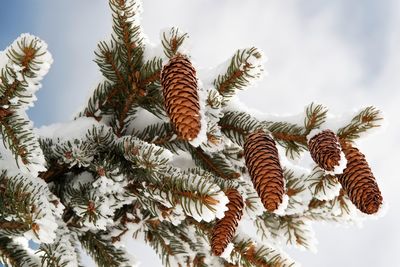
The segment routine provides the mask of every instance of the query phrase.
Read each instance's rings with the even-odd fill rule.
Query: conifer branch
[[[145,90],[145,95],[139,98],[138,100],[138,104],[143,108],[150,112],[155,116],[160,119],[165,120],[166,116],[166,113],[164,107],[164,98],[159,86],[157,82],[148,85]]]
[[[271,134],[275,141],[286,149],[286,155],[292,158],[296,157],[303,151],[307,149],[307,139],[304,130],[304,128],[297,125],[285,122],[262,122],[264,128],[268,130]]]
[[[34,99],[33,95],[40,85],[39,82],[47,71],[52,60],[50,54],[48,53],[46,44],[39,39],[24,33],[5,52],[10,61],[1,69],[0,80],[0,131],[5,147],[11,150],[15,156],[17,164],[19,157],[24,165],[32,164],[36,165],[39,164],[42,156],[36,137],[33,133],[31,123],[26,119],[24,113],[26,108],[31,104]]]
[[[21,97],[14,106],[18,106],[23,103],[28,103],[25,101],[32,99],[22,99],[30,96],[30,94],[26,96],[28,84],[27,80],[34,78],[40,78],[37,80],[40,80],[42,74],[40,74],[41,69],[46,68],[42,65],[46,62],[40,61],[50,56],[46,49],[46,45],[39,39],[28,35],[21,35],[6,52],[7,56],[10,61],[1,71],[0,80],[0,106],[9,105],[12,98],[17,97]]]
[[[243,146],[247,135],[254,131],[259,127],[260,127],[260,123],[254,118],[250,115],[244,112],[226,112],[223,116],[218,123],[223,133],[234,142],[240,146]]]
[[[16,161],[19,156],[25,165],[29,163],[29,158],[33,158],[28,153],[31,151],[28,149],[29,145],[25,143],[22,143],[22,141],[31,141],[28,139],[23,139],[20,137],[24,137],[27,135],[31,135],[31,133],[26,130],[26,126],[28,122],[21,120],[23,119],[16,115],[11,115],[0,121],[0,132],[3,137],[3,141],[4,145],[13,151],[16,157]]]
[[[37,253],[41,255],[41,265],[50,267],[79,266],[79,257],[72,241],[74,234],[60,221],[59,226],[56,232],[57,236],[56,240],[50,244],[42,243],[39,248]]]
[[[103,41],[98,44],[98,49],[95,53],[96,57],[95,62],[96,62],[105,78],[123,87],[122,89],[126,92],[127,90],[128,83],[125,77],[125,73],[121,72],[122,64],[118,56],[119,51],[118,50],[118,45],[114,42],[107,43]]]
[[[34,193],[30,189],[28,184],[24,184],[20,177],[9,177],[4,170],[0,176],[0,209],[2,212],[0,215],[0,233],[5,233],[15,235],[24,233],[30,229],[34,219],[34,211],[36,208]],[[12,220],[6,219],[8,218],[15,218]]]
[[[0,171],[0,262],[17,266],[37,267],[41,265],[55,267],[80,266],[79,252],[82,246],[92,257],[98,266],[131,266],[130,256],[118,246],[123,236],[142,237],[159,253],[166,266],[244,266],[285,267],[295,265],[285,254],[274,249],[270,244],[286,244],[313,250],[315,241],[310,225],[311,221],[327,221],[350,222],[357,215],[357,211],[335,177],[316,168],[311,174],[292,168],[276,168],[282,183],[276,186],[280,196],[286,193],[289,205],[278,212],[266,212],[257,192],[259,185],[252,183],[245,165],[243,146],[249,134],[260,129],[268,133],[293,158],[308,149],[308,137],[311,132],[322,127],[327,117],[327,108],[313,103],[306,108],[304,123],[296,124],[284,121],[260,121],[248,113],[235,111],[227,103],[237,92],[262,77],[262,53],[255,48],[239,49],[213,81],[213,88],[207,88],[205,100],[198,89],[196,71],[187,59],[172,61],[177,55],[188,55],[184,45],[188,35],[175,28],[164,32],[161,40],[165,55],[173,66],[168,72],[163,66],[164,56],[146,57],[154,52],[145,50],[147,42],[140,24],[140,0],[109,0],[113,22],[111,39],[98,45],[95,60],[104,78],[95,89],[86,106],[73,121],[61,126],[36,131],[48,137],[39,140],[24,112],[32,101],[40,80],[47,71],[52,60],[45,43],[29,35],[23,35],[6,50],[8,61],[0,72],[0,134],[7,152],[0,156],[0,163],[8,163],[10,152],[16,157],[17,165],[6,166],[10,173],[25,173],[12,176]],[[226,211],[235,205],[226,190],[235,188],[247,205],[237,204],[254,222],[261,237],[268,240],[269,244],[258,244],[240,232],[232,239],[233,232],[221,233],[224,244],[233,243],[233,249],[227,259],[209,254],[210,237]],[[380,125],[381,113],[372,107],[367,107],[337,132],[342,146],[353,141],[363,133]],[[187,125],[188,113],[196,117],[196,130],[205,129],[206,141],[198,139],[190,143],[177,136],[178,125],[165,122],[167,114],[176,107],[165,108],[164,101],[170,106],[179,102],[179,114],[177,121]],[[15,236],[23,236],[40,244],[37,255],[31,255],[15,240]],[[161,120],[142,129],[138,115],[148,111]],[[275,153],[264,163],[248,157],[246,153],[246,160],[261,166],[278,163],[280,156]],[[161,85],[161,76],[172,78]],[[182,94],[183,98],[173,99],[167,96]],[[252,146],[256,151],[260,151],[255,142]],[[273,142],[266,149],[275,148]],[[73,137],[66,136],[74,130]],[[234,218],[231,226],[238,223]],[[165,94],[166,86],[171,90]],[[27,166],[18,166],[21,162]],[[243,174],[245,179],[238,179]]]
[[[318,128],[325,122],[327,114],[327,108],[321,105],[316,105],[312,102],[306,109],[306,116],[304,122],[305,133],[304,135],[306,136],[314,129]]]
[[[179,150],[183,150],[185,146],[184,144],[175,133],[170,123],[160,123],[147,126],[143,131],[133,134],[140,139],[145,141],[165,148],[174,153],[178,153]]]
[[[40,267],[39,261],[37,257],[28,253],[22,246],[14,241],[8,237],[0,234],[0,264],[2,263],[6,266],[11,265],[9,266],[22,267]]]
[[[107,240],[102,234],[101,232],[95,233],[89,231],[79,236],[79,240],[86,251],[89,254],[99,267],[127,267],[131,266],[128,258],[126,252],[121,249],[116,248],[112,243],[111,240]]]
[[[116,104],[114,100],[115,100],[115,96],[120,89],[119,89],[117,85],[112,85],[110,81],[106,80],[97,85],[97,86],[94,90],[92,95],[89,99],[86,106],[76,117],[92,117],[99,121],[101,120],[102,116],[108,113],[112,113],[113,108],[115,109]]]
[[[1,74],[0,81],[1,81],[0,86],[0,105],[2,106],[11,104],[10,103],[10,99],[11,99],[16,95],[18,91],[22,90],[21,86],[21,82],[19,80],[15,80],[10,84],[8,83],[9,79],[7,76],[10,75],[12,78],[13,73],[10,69],[6,67],[6,70],[3,69]]]
[[[233,170],[233,168],[229,162],[223,157],[221,155],[215,154],[211,156],[204,151],[199,147],[197,148],[190,148],[189,152],[193,155],[194,161],[205,169],[224,179],[230,180],[232,179],[236,179],[240,177],[240,175],[237,171]]]
[[[186,38],[188,38],[188,34],[186,33],[181,33],[178,28],[177,28],[172,27],[168,32],[168,34],[166,31],[162,33],[162,38],[161,42],[164,49],[164,53],[168,58],[172,58],[175,54],[176,55],[179,49],[182,45]]]
[[[375,107],[369,106],[360,111],[356,116],[354,116],[350,123],[343,127],[338,130],[337,134],[343,143],[347,141],[352,141],[360,137],[362,133],[366,132],[369,130],[380,126],[380,124],[383,119],[381,112],[377,109]]]
[[[306,180],[309,184],[309,188],[311,191],[314,198],[321,200],[328,200],[332,198],[332,196],[337,196],[341,187],[338,180],[336,176],[328,174],[326,174],[324,170],[316,166],[312,172]]]
[[[260,78],[263,71],[262,67],[259,62],[261,59],[262,55],[256,48],[252,47],[252,48],[238,50],[232,58],[228,67],[226,73],[218,75],[218,76],[214,81],[214,86],[225,99],[225,101],[234,95],[236,90],[242,89],[250,84],[254,80]]]
[[[160,80],[160,76],[162,67],[162,59],[160,58],[154,57],[153,59],[148,61],[144,63],[140,70],[140,88],[144,88],[149,85],[155,83],[159,84]]]
[[[143,48],[143,38],[140,25],[138,21],[140,12],[140,2],[133,0],[110,0],[109,3],[112,11],[113,23],[113,33],[112,37],[115,42],[121,44],[121,58],[126,66],[128,75],[130,75],[137,71],[142,62]]]

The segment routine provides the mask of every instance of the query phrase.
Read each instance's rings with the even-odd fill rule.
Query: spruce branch
[[[0,175],[0,209],[2,212],[0,215],[0,233],[3,233],[7,235],[20,235],[29,230],[33,227],[39,207],[38,204],[38,200],[39,188],[31,188],[31,185],[21,176],[17,176],[9,177],[4,170]],[[11,221],[10,218],[14,218]]]
[[[118,140],[116,144],[117,149],[124,155],[125,159],[133,163],[139,167],[150,171],[154,171],[158,170],[162,168],[169,162],[172,155],[169,151],[161,147],[142,141],[136,137],[130,136],[126,136]]]
[[[253,48],[242,49],[238,50],[231,59],[228,67],[226,73],[218,75],[218,76],[214,81],[214,86],[224,98],[225,102],[235,94],[236,90],[240,90],[248,86],[255,80],[260,79],[263,69],[259,61],[261,60],[262,55],[260,51],[256,48],[252,47]]]
[[[120,56],[127,73],[130,75],[139,69],[140,65],[142,64],[143,46],[143,37],[142,30],[139,23],[139,16],[141,11],[140,2],[133,0],[110,0],[109,3],[112,11],[113,23],[113,33],[112,38],[116,43],[120,44]]]
[[[56,240],[50,244],[42,243],[36,253],[40,255],[41,262],[41,266],[56,267],[71,267],[79,265],[79,257],[71,240],[74,234],[63,224],[59,226],[56,232],[57,236]]]
[[[320,221],[337,222],[346,223],[353,222],[355,215],[355,208],[348,197],[345,193],[343,189],[340,189],[339,194],[332,199],[328,200],[321,200],[314,198],[309,202],[308,209],[304,214],[304,217],[312,221]]]
[[[15,79],[16,77],[16,73],[9,67],[7,66],[1,70],[0,82],[0,105],[3,106],[7,105],[6,106],[10,104],[10,100],[14,98],[15,96],[19,95],[19,92],[23,91],[24,87],[26,87],[26,83],[22,83],[21,81]]]
[[[141,182],[147,185],[143,187],[137,184],[132,193],[135,194],[144,207],[148,208],[156,217],[159,209],[165,218],[169,212],[182,211],[188,216],[201,220],[205,218],[211,219],[215,217],[215,212],[224,204],[219,201],[225,197],[220,187],[215,184],[208,178],[194,172],[185,171],[185,172],[173,167],[167,167],[158,171],[151,177],[144,177]]]
[[[107,80],[98,84],[94,90],[93,94],[89,99],[87,104],[83,111],[81,111],[76,117],[81,117],[85,116],[88,117],[92,117],[99,121],[101,120],[103,114],[107,115],[112,114],[112,111],[115,107],[115,103],[113,103],[115,94],[118,92],[118,86],[113,86],[112,83]]]
[[[162,59],[160,58],[154,57],[154,58],[145,62],[142,66],[140,70],[141,86],[141,87],[145,87],[151,84],[155,83],[159,85],[160,81],[160,77],[162,66]]]
[[[250,115],[244,112],[225,112],[224,116],[220,120],[218,124],[221,128],[222,132],[235,143],[239,145],[239,146],[243,146],[247,135],[259,128],[260,124],[257,119],[254,118]]]
[[[126,74],[122,69],[122,63],[119,57],[119,48],[118,44],[112,41],[108,43],[103,41],[98,44],[98,48],[95,52],[96,57],[95,62],[99,67],[104,77],[110,81],[121,86],[123,90],[127,91],[128,82],[125,76]]]
[[[286,244],[291,245],[297,246],[305,249],[314,251],[316,250],[315,246],[316,242],[313,231],[310,225],[309,221],[303,218],[299,218],[288,216],[279,218],[281,222],[280,227],[284,232],[286,240]]]
[[[227,180],[236,179],[240,177],[240,173],[237,172],[229,161],[225,157],[225,156],[217,153],[209,154],[199,147],[198,148],[186,147],[191,154],[196,164],[222,178]]]
[[[163,147],[176,154],[178,153],[178,151],[183,149],[184,145],[180,139],[176,135],[170,123],[160,123],[154,124],[148,126],[142,131],[135,134],[138,138],[147,142]]]
[[[29,104],[33,101],[33,94],[37,89],[39,84],[38,83],[46,73],[52,61],[50,53],[47,50],[47,45],[38,38],[27,34],[23,34],[6,50],[6,54],[9,59],[9,61],[1,71],[0,80],[0,106],[10,105],[14,108]]]
[[[290,259],[286,258],[278,251],[270,247],[263,245],[259,245],[254,243],[251,239],[237,236],[234,240],[234,249],[231,255],[231,259],[238,259],[238,265],[241,266],[251,267],[256,266],[269,267],[278,266],[289,267],[294,266],[294,262]]]
[[[285,210],[285,214],[289,215],[300,214],[307,210],[308,206],[308,202],[310,201],[308,180],[306,180],[308,173],[299,173],[287,168],[284,168],[284,175],[286,182],[286,194],[289,198],[288,205]]]
[[[337,134],[341,141],[342,142],[353,141],[361,136],[361,134],[367,131],[380,126],[381,121],[383,120],[382,113],[374,107],[370,106],[359,111],[357,115],[353,117],[353,119],[347,125],[342,128],[338,130]]]
[[[110,40],[98,44],[95,61],[104,77],[95,89],[85,108],[78,114],[76,120],[66,124],[66,132],[75,131],[77,127],[84,127],[68,138],[62,126],[50,134],[44,129],[42,134],[53,137],[38,138],[24,112],[32,102],[40,80],[47,71],[51,61],[46,45],[37,38],[27,35],[22,36],[6,50],[8,61],[0,72],[0,132],[6,151],[0,161],[6,163],[11,151],[19,164],[21,174],[11,175],[4,172],[0,174],[0,261],[6,264],[34,267],[41,265],[59,267],[80,266],[79,251],[82,245],[93,258],[98,266],[129,266],[134,264],[127,253],[118,247],[123,236],[143,238],[159,253],[166,266],[293,266],[294,262],[274,247],[283,243],[306,249],[314,249],[314,237],[310,224],[314,221],[328,221],[349,222],[358,216],[357,211],[335,177],[317,168],[310,173],[294,168],[284,168],[279,193],[288,196],[288,205],[279,216],[272,212],[266,212],[245,166],[243,146],[248,135],[260,129],[265,131],[286,150],[287,155],[293,159],[308,148],[307,136],[314,130],[321,128],[327,117],[327,108],[313,103],[306,108],[304,123],[296,124],[284,121],[260,121],[248,113],[233,111],[228,102],[238,90],[242,90],[262,76],[262,53],[255,48],[239,49],[213,81],[213,86],[206,91],[206,100],[198,89],[194,66],[181,55],[186,54],[184,45],[188,35],[174,28],[164,32],[161,41],[167,59],[182,56],[167,73],[163,67],[164,56],[146,57],[155,51],[150,51],[140,24],[141,2],[137,0],[109,0],[113,22],[113,32]],[[259,234],[269,244],[257,243],[239,231],[232,241],[233,249],[227,259],[210,254],[210,237],[218,219],[222,218],[229,202],[226,191],[235,188],[246,204],[243,210],[255,224]],[[197,129],[206,128],[207,141],[196,147],[176,135],[176,130],[171,123],[166,123],[168,109],[164,105],[164,91],[167,86],[176,94],[188,87],[186,97],[197,96],[183,105],[180,122],[187,123],[184,113],[196,106]],[[342,145],[351,142],[363,133],[379,125],[381,114],[371,106],[357,113],[350,123],[339,129],[338,134]],[[13,237],[23,235],[41,244],[37,255],[30,255]],[[143,129],[140,116],[148,111],[158,118],[158,122]],[[163,86],[159,77],[178,73],[179,82],[163,80]],[[272,161],[279,162],[279,155],[274,152]],[[8,173],[19,173],[15,168]]]
[[[42,265],[40,265],[38,257],[27,252],[24,247],[10,238],[5,235],[0,234],[0,262],[6,266],[11,265],[9,266],[22,267],[38,267]]]
[[[31,122],[26,119],[25,109],[33,103],[34,97],[34,93],[40,86],[39,82],[46,73],[52,61],[51,56],[47,50],[47,45],[39,39],[27,34],[23,34],[6,50],[6,54],[9,60],[1,70],[0,77],[0,133],[5,147],[11,150],[14,155],[18,166],[20,158],[23,164],[40,165],[43,156],[39,148],[39,145],[36,137],[33,133]]]
[[[325,122],[327,114],[327,108],[321,105],[317,105],[313,103],[311,103],[306,109],[306,116],[304,121],[305,135],[307,135],[314,129],[318,128]]]
[[[132,265],[125,251],[121,249],[117,248],[112,244],[111,240],[107,239],[102,232],[94,233],[88,231],[78,237],[83,247],[96,263],[99,267],[128,267]]]
[[[188,38],[188,34],[186,33],[181,33],[178,28],[177,28],[172,27],[168,32],[164,31],[162,34],[162,38],[161,42],[164,49],[164,54],[169,58],[171,58],[178,53],[178,51],[182,45],[186,38]]]
[[[68,206],[72,208],[77,216],[80,218],[80,221],[84,222],[86,221],[90,224],[96,225],[97,221],[106,217],[101,213],[100,207],[101,203],[105,201],[105,198],[96,194],[92,189],[92,187],[88,184],[79,184],[77,188],[70,186],[65,188],[64,199],[64,203],[68,203]]]
[[[309,188],[314,198],[321,200],[329,200],[333,197],[338,195],[341,188],[340,184],[336,176],[328,174],[326,174],[324,170],[316,166],[311,173],[307,178],[307,182],[309,183]]]
[[[298,248],[314,251],[316,250],[315,246],[316,242],[313,231],[311,227],[311,222],[306,216],[298,215],[292,215],[278,216],[271,214],[264,213],[260,218],[256,220],[255,224],[258,230],[262,235],[262,238],[276,244],[285,244],[289,246],[294,246]]]
[[[160,231],[154,231],[152,232],[147,232],[147,234],[150,246],[154,248],[157,253],[161,256],[161,259],[164,265],[169,267],[176,266],[183,266],[184,262],[180,262],[177,256],[180,254],[186,254],[185,248],[176,238],[171,235],[167,235],[167,234]]]
[[[37,149],[37,145],[34,134],[33,135],[29,126],[30,122],[24,119],[16,114],[13,114],[3,119],[0,123],[0,132],[3,137],[3,142],[4,146],[10,149],[14,154],[18,165],[18,158],[21,158],[22,163],[26,165],[33,161],[36,155],[32,155],[32,152],[36,152],[31,148]]]
[[[276,142],[285,148],[286,152],[286,156],[291,158],[295,158],[300,155],[301,152],[307,150],[307,141],[306,136],[304,132],[304,128],[295,124],[284,122],[262,122],[263,127],[269,131]]]

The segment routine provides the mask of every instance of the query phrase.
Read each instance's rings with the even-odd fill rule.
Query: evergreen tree
[[[139,0],[109,0],[113,22],[113,31],[110,39],[99,43],[95,60],[103,76],[83,110],[71,122],[35,129],[25,112],[35,99],[35,93],[53,61],[45,43],[36,37],[26,34],[22,35],[0,55],[0,169],[0,262],[9,266],[81,266],[80,251],[85,250],[99,266],[135,266],[135,261],[123,245],[127,237],[147,242],[159,254],[165,266],[293,266],[297,265],[281,249],[286,245],[315,250],[315,239],[311,224],[316,221],[326,221],[344,224],[358,222],[378,213],[381,208],[382,196],[364,155],[356,147],[356,140],[363,134],[380,125],[382,118],[380,111],[373,107],[362,108],[348,120],[331,116],[325,106],[314,104],[307,106],[304,114],[291,117],[280,117],[263,114],[254,115],[237,103],[236,92],[248,87],[263,76],[263,54],[255,47],[237,50],[227,62],[209,72],[199,74],[185,47],[186,34],[174,28],[162,33],[160,46],[150,46],[140,24],[141,7]],[[26,245],[26,241],[34,241],[40,246],[34,251]],[[248,230],[254,225],[257,235]],[[304,162],[303,167],[292,162]]]

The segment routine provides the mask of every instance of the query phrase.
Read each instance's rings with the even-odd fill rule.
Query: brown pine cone
[[[212,251],[215,255],[220,256],[223,252],[227,246],[232,240],[239,222],[241,218],[243,213],[244,203],[243,199],[239,192],[235,189],[230,189],[225,192],[230,202],[227,204],[228,210],[224,212],[224,217],[218,221],[215,225],[213,229],[211,240],[211,245]]]
[[[354,205],[361,211],[368,214],[373,214],[378,211],[383,199],[374,176],[363,154],[357,149],[348,143],[342,145],[342,148],[347,160],[347,164],[342,175],[338,175],[338,179],[342,186],[342,187],[347,194]]]
[[[329,171],[333,171],[335,166],[337,166],[340,164],[341,154],[340,146],[338,138],[335,133],[330,130],[325,130],[317,134],[310,139],[308,143],[309,150],[311,155],[313,159],[318,165],[320,167],[325,170]]]
[[[265,208],[271,212],[277,209],[280,204],[282,203],[285,190],[285,183],[277,149],[274,140],[263,131],[256,131],[248,136],[244,145],[244,154],[247,168],[251,177],[254,186]]]
[[[199,98],[197,90],[197,86],[196,71],[186,56],[178,54],[170,59],[170,61],[163,68],[161,74],[161,84],[163,88],[164,101],[165,109],[178,136],[185,140],[193,140],[199,134],[201,125],[200,122],[200,109]]]

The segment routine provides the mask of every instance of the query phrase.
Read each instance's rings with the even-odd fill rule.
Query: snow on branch
[[[217,218],[221,218],[224,214],[228,200],[221,188],[210,180],[211,176],[205,176],[189,171],[184,172],[174,167],[167,167],[156,172],[151,179],[145,179],[141,182],[143,186],[136,186],[138,200],[143,204],[145,209],[149,209],[153,215],[157,217],[162,221],[167,220],[176,225],[180,223],[187,215],[193,218],[197,221],[204,221],[209,222]]]
[[[18,112],[4,118],[0,122],[0,133],[4,146],[11,151],[14,155],[17,165],[26,165],[27,168],[34,172],[41,171],[43,170],[44,160],[43,154],[40,148],[37,135],[33,131],[32,123],[25,117],[26,115],[22,112]]]
[[[0,233],[13,236],[18,235],[22,235],[39,243],[50,243],[54,240],[57,227],[56,220],[61,216],[62,206],[57,200],[52,200],[52,195],[48,190],[44,182],[36,178],[30,177],[27,175],[15,175],[9,176],[4,170],[0,176],[0,210],[2,210],[0,217]]]
[[[314,232],[311,227],[311,221],[304,217],[293,215],[281,216],[271,215],[265,213],[263,216],[258,218],[255,222],[258,232],[261,236],[263,240],[270,242],[278,246],[286,245],[295,247],[301,250],[309,250],[316,253],[316,247],[317,241]]]
[[[125,158],[130,161],[136,164],[140,167],[152,171],[157,171],[170,161],[172,157],[172,153],[164,148],[142,141],[134,136],[128,137],[130,136],[121,138],[117,141],[117,145],[121,151],[123,151]]]
[[[193,159],[196,164],[202,167],[202,168],[211,172],[217,176],[227,180],[237,179],[240,177],[240,173],[236,170],[234,165],[228,160],[224,154],[218,153],[209,153],[200,148],[186,147],[187,151],[191,154]]]
[[[73,235],[67,227],[63,223],[59,222],[59,226],[56,232],[56,238],[54,242],[50,244],[41,244],[36,254],[40,255],[41,261],[41,266],[50,267],[57,266],[70,267],[74,267],[79,266],[78,261],[79,257],[75,248],[71,239]]]
[[[231,97],[235,95],[236,90],[241,90],[250,85],[261,78],[263,73],[262,59],[263,55],[261,51],[254,47],[238,50],[230,60],[228,67],[214,80],[214,86],[224,98],[224,102],[228,101]]]
[[[117,248],[113,245],[111,239],[107,237],[106,233],[99,232],[95,233],[90,231],[88,231],[79,236],[79,239],[83,247],[86,251],[92,258],[99,267],[128,267],[137,266],[136,260],[130,255],[129,255],[125,249],[121,247]]]
[[[352,119],[347,125],[339,129],[337,133],[340,139],[347,141],[352,141],[361,137],[361,135],[371,130],[380,126],[382,122],[383,118],[381,111],[380,111],[374,107],[370,106],[359,111]]]
[[[128,69],[132,72],[137,69],[138,65],[142,63],[143,47],[146,38],[144,35],[140,22],[142,10],[141,1],[135,0],[108,0],[112,11],[113,23],[113,30],[112,39],[118,44],[121,60]]]
[[[0,75],[0,131],[3,143],[14,155],[18,165],[24,165],[34,173],[43,169],[44,160],[43,155],[39,147],[38,138],[33,132],[32,125],[25,112],[28,107],[32,106],[34,101],[36,100],[35,93],[41,86],[40,81],[48,71],[52,62],[52,58],[50,54],[47,50],[47,44],[38,38],[28,34],[22,34],[15,42],[4,51],[8,59],[3,66],[0,61],[1,72]]]
[[[29,34],[23,34],[15,40],[12,45],[7,48],[5,52],[9,60],[1,70],[0,81],[0,107],[5,108],[25,110],[27,107],[32,106],[36,98],[34,94],[41,86],[40,81],[47,73],[53,61],[50,53],[48,52],[46,43],[38,38]]]
[[[4,264],[6,266],[13,266],[36,267],[40,267],[40,261],[38,257],[29,252],[27,248],[22,244],[6,236],[7,235],[0,234],[0,264]]]
[[[232,111],[230,112],[226,112],[219,122],[221,128],[223,133],[235,143],[239,145],[243,147],[246,136],[260,127],[260,122],[247,113],[243,112],[236,112]]]
[[[308,209],[308,204],[311,200],[312,196],[309,190],[307,182],[305,178],[308,176],[308,173],[306,172],[299,173],[292,169],[284,168],[284,175],[286,182],[286,194],[289,198],[288,205],[286,209],[284,210],[284,214],[287,215],[301,214]]]
[[[313,129],[317,129],[318,128],[326,121],[328,109],[325,107],[321,105],[317,105],[313,103],[310,104],[310,105],[306,107],[306,116],[304,120],[305,135],[308,135]]]
[[[326,174],[324,170],[318,167],[315,167],[311,174],[307,177],[307,181],[309,184],[309,188],[314,198],[321,200],[330,200],[338,196],[341,188],[341,186],[336,176],[330,174]]]
[[[302,152],[308,149],[306,137],[304,133],[304,128],[298,125],[287,122],[277,122],[265,121],[262,122],[263,128],[269,131],[276,142],[280,145],[285,148],[286,152],[286,156],[291,158],[295,158],[299,156]]]
[[[183,46],[183,44],[186,38],[188,38],[188,34],[180,32],[178,28],[173,28],[166,30],[162,32],[162,38],[161,40],[164,51],[164,53],[169,59],[178,53],[182,54],[186,54],[186,52]]]
[[[260,244],[255,243],[251,238],[243,234],[236,236],[234,242],[234,248],[232,252],[230,260],[237,263],[240,266],[273,266],[292,267],[296,266],[295,262],[286,255],[282,251],[278,250],[266,245]]]

